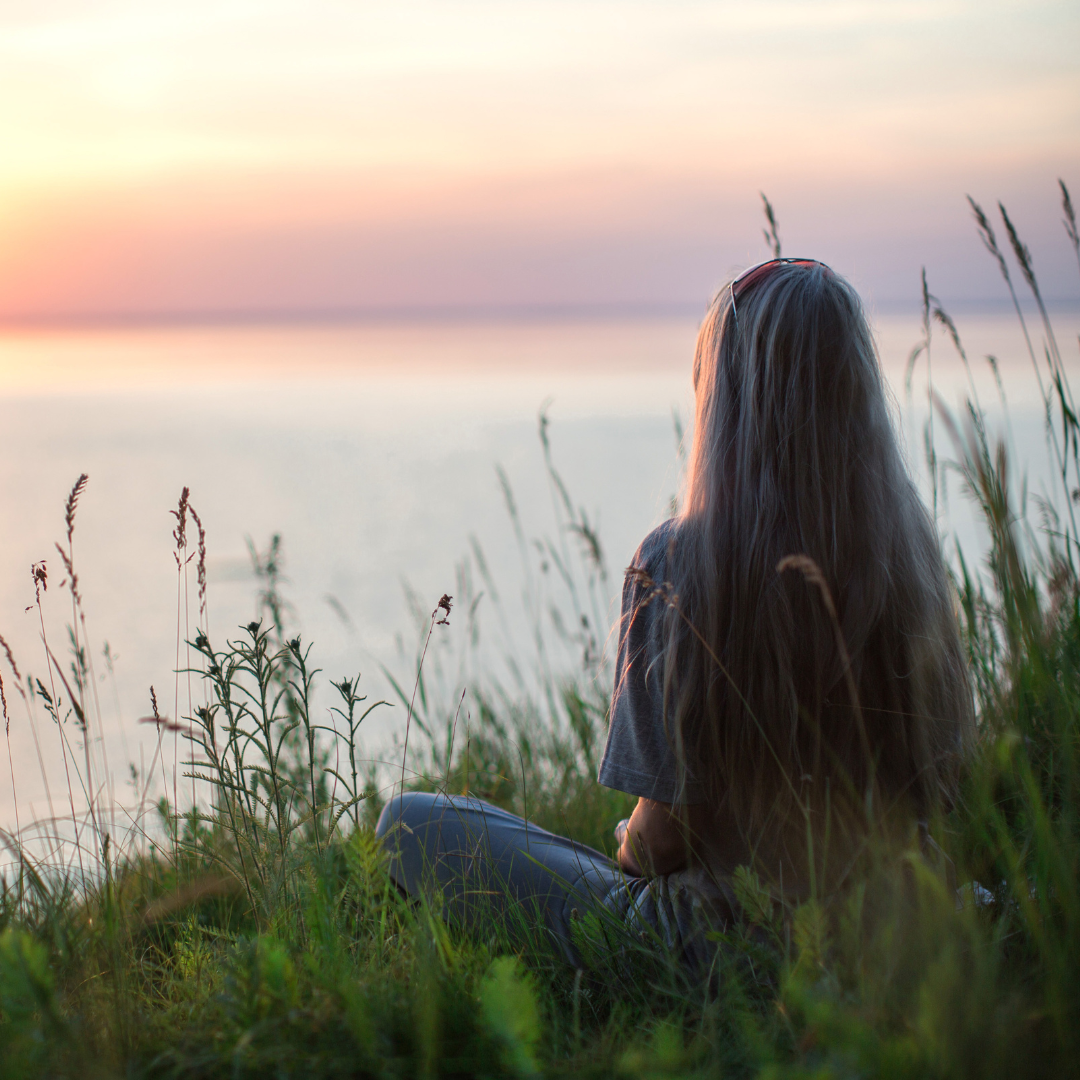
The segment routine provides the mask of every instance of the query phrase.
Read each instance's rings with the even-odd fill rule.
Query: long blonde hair
[[[730,286],[720,290],[700,329],[694,362],[696,419],[683,508],[671,529],[665,569],[673,600],[660,624],[666,726],[685,768],[750,836],[826,806],[856,805],[871,789],[924,815],[951,798],[958,757],[973,723],[971,696],[949,586],[935,529],[902,460],[871,333],[859,299],[850,284],[821,264],[777,264],[739,295],[735,317]],[[834,620],[823,590],[799,573],[781,573],[777,565],[793,554],[819,569],[836,612]]]

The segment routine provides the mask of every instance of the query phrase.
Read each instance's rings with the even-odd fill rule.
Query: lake
[[[672,415],[691,416],[690,366],[696,319],[664,318],[43,330],[4,330],[0,338],[0,627],[24,673],[47,674],[29,567],[45,558],[51,587],[43,599],[46,630],[54,652],[62,652],[72,609],[54,544],[65,536],[64,500],[80,472],[90,475],[75,520],[75,556],[102,705],[94,752],[108,762],[114,799],[131,804],[127,764],[151,759],[157,735],[137,720],[149,713],[151,684],[168,716],[187,711],[187,684],[177,676],[178,582],[171,515],[184,485],[206,528],[209,620],[216,641],[254,617],[257,591],[245,538],[264,550],[272,534],[280,533],[293,622],[328,679],[363,672],[361,686],[374,698],[391,695],[383,664],[411,685],[417,631],[404,583],[426,613],[443,593],[457,594],[457,567],[476,537],[502,590],[502,623],[478,604],[483,648],[494,657],[520,630],[521,557],[495,469],[500,465],[512,486],[527,537],[554,535],[553,505],[537,432],[540,406],[546,407],[553,458],[573,498],[600,530],[614,594],[638,541],[667,515],[680,478]],[[997,389],[983,354],[996,354],[1009,401],[1012,440],[1035,491],[1048,477],[1037,388],[1015,318],[982,314],[958,319],[983,403],[996,403]],[[924,360],[917,366],[910,404],[903,385],[906,357],[921,333],[917,317],[881,316],[874,320],[884,369],[896,397],[898,422],[925,488],[922,446],[926,393]],[[49,813],[31,729],[7,668],[0,668],[8,686],[11,750],[22,824]],[[971,553],[983,542],[953,479],[941,499],[942,530]],[[967,377],[945,336],[936,335],[932,357],[934,381],[945,401],[957,404]],[[55,733],[38,707],[37,726],[54,804],[67,789]],[[364,745],[377,756],[405,723],[401,706],[372,716]],[[7,768],[0,769],[0,823],[15,825]],[[1076,313],[1059,319],[1059,341],[1075,341]],[[187,633],[198,615],[193,573],[189,569]],[[442,635],[465,634],[466,617],[457,610]],[[618,613],[608,602],[606,631]]]

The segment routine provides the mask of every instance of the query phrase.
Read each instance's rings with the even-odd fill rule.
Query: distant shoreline
[[[553,304],[515,305],[444,305],[373,307],[184,310],[36,313],[0,313],[0,331],[225,327],[429,323],[496,323],[585,322],[699,318],[705,313],[705,302],[662,304],[626,303],[575,305]],[[1007,315],[1014,313],[1009,297],[956,299],[948,303],[948,310],[956,314]],[[913,292],[909,298],[868,298],[867,303],[872,315],[920,315],[919,297]],[[1080,297],[1045,298],[1050,313],[1065,314],[1080,311]],[[1035,304],[1022,301],[1022,310],[1036,314]]]

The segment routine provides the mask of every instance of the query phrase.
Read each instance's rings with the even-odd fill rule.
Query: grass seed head
[[[206,617],[206,610],[207,577],[206,570],[206,533],[200,518],[193,506],[188,503],[188,510],[198,530],[198,546],[197,577],[200,618]]]
[[[22,678],[18,667],[11,650],[5,639],[0,634],[0,646],[3,650],[13,673],[20,682]]]
[[[65,503],[65,518],[67,541],[71,544],[73,534],[75,517],[78,501],[88,481],[88,474],[81,473],[70,492]]]
[[[184,485],[179,500],[177,510],[170,512],[177,520],[177,526],[173,533],[176,544],[176,549],[178,560],[180,552],[186,550],[186,530],[189,495],[189,488]]]
[[[81,606],[81,596],[78,590],[78,577],[74,569],[73,563],[67,552],[66,553],[59,543],[55,543],[55,547],[60,557],[65,570],[68,576],[67,580],[76,603]],[[61,582],[61,589],[65,583]]]
[[[445,616],[437,620],[437,624],[442,625],[449,625],[448,620],[451,610],[453,597],[447,594],[443,594],[437,605],[436,612],[441,610],[445,612]]]
[[[1022,241],[1003,204],[999,201],[998,206],[1015,256],[1025,279],[1032,292],[1038,292],[1031,254],[1026,244]]]
[[[1064,222],[1067,234],[1074,246],[1080,244],[1080,233],[1078,233],[1077,218],[1068,188],[1063,179],[1058,180],[1062,195],[1062,206],[1066,216]]]
[[[40,604],[41,592],[47,592],[48,583],[47,574],[47,567],[45,559],[32,564],[31,569],[32,580],[34,584],[36,603]]]

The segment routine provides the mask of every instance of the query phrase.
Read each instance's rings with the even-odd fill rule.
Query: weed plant
[[[631,801],[594,783],[611,689],[603,658],[610,584],[599,537],[555,470],[544,412],[540,430],[556,516],[554,539],[528,540],[506,479],[503,487],[523,558],[523,597],[532,654],[525,661],[510,648],[499,679],[474,668],[480,590],[499,598],[478,543],[459,569],[454,596],[420,608],[419,647],[411,676],[393,682],[405,719],[393,772],[370,761],[358,741],[371,703],[357,674],[330,681],[338,697],[326,723],[312,715],[313,650],[290,632],[277,544],[253,556],[262,587],[257,618],[225,640],[212,639],[206,615],[205,534],[185,490],[175,515],[179,607],[173,717],[180,716],[180,680],[190,680],[188,717],[169,720],[151,695],[158,745],[129,825],[121,827],[92,732],[101,725],[75,563],[74,519],[85,476],[70,492],[62,557],[73,610],[66,670],[43,632],[47,678],[24,677],[3,640],[8,684],[0,683],[4,721],[32,723],[39,756],[47,753],[39,705],[68,771],[67,803],[32,846],[26,824],[2,835],[15,863],[0,885],[0,1073],[3,1077],[522,1076],[1004,1077],[1073,1075],[1080,1052],[1080,559],[1080,429],[1069,380],[1027,249],[1003,207],[1004,249],[983,209],[971,203],[978,229],[1015,302],[1042,397],[1055,487],[1042,493],[1038,525],[1018,502],[1008,443],[994,438],[974,391],[958,417],[935,399],[927,359],[936,326],[969,365],[957,327],[923,282],[923,338],[910,359],[913,372],[924,357],[931,402],[926,451],[934,489],[950,469],[980,510],[990,551],[981,566],[956,553],[957,606],[977,694],[979,735],[965,768],[960,799],[924,840],[873,849],[843,891],[783,909],[746,867],[733,880],[744,919],[717,932],[718,958],[708,977],[692,977],[657,946],[583,922],[578,969],[563,962],[525,912],[513,939],[496,920],[464,932],[431,904],[406,902],[390,880],[372,822],[393,786],[476,794],[609,852],[611,827]],[[1013,262],[1036,303],[1040,331],[1029,327],[1013,281]],[[1067,235],[1080,260],[1075,211],[1061,184]],[[451,620],[468,646],[460,655],[443,645]],[[38,609],[50,582],[45,564],[34,565]],[[194,572],[198,614],[192,630],[186,595]],[[947,458],[935,442],[934,413],[952,448]],[[189,549],[188,518],[200,537]]]

